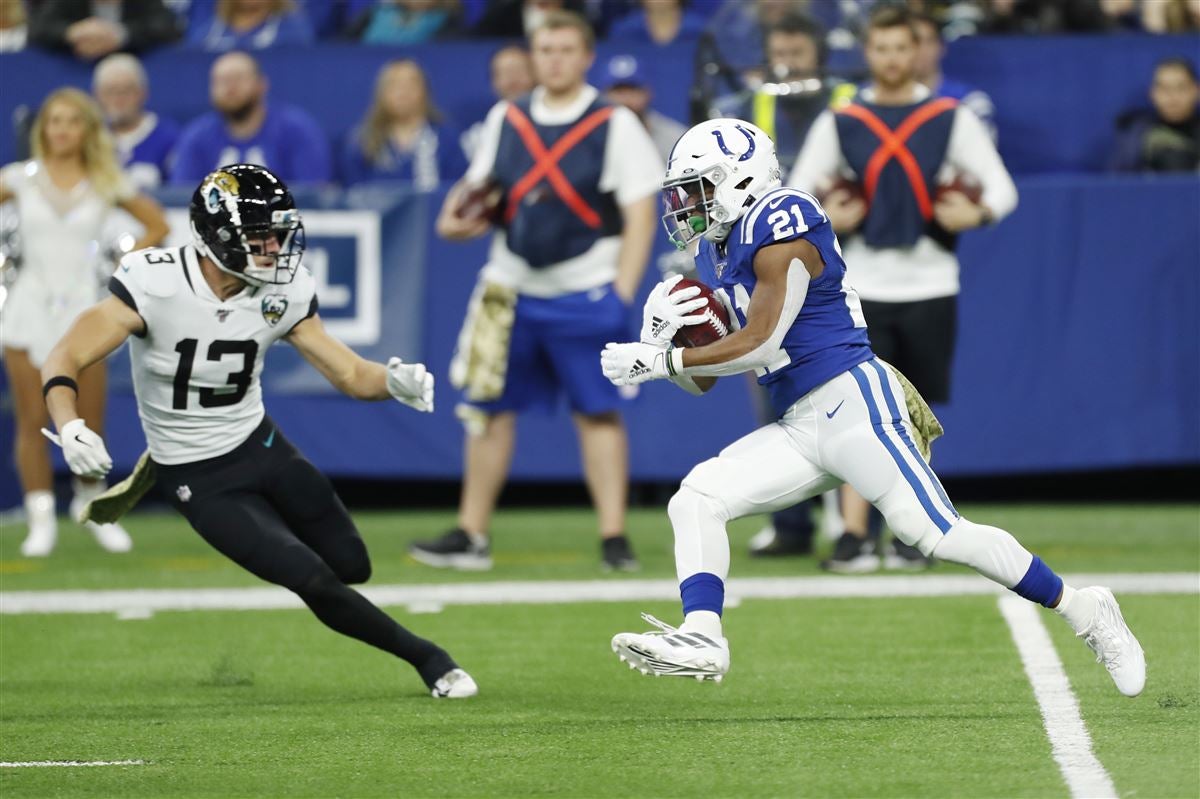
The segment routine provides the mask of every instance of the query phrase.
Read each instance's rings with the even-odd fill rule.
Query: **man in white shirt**
[[[451,380],[465,391],[459,412],[468,429],[463,490],[457,528],[437,539],[413,544],[410,551],[419,561],[438,567],[489,569],[491,561],[487,532],[495,503],[506,479],[514,444],[516,414],[531,408],[553,409],[566,395],[578,432],[586,481],[597,510],[604,567],[630,571],[638,566],[624,533],[628,475],[628,443],[619,408],[621,396],[596,367],[596,357],[606,343],[628,335],[628,306],[641,283],[657,223],[655,203],[664,166],[650,138],[633,112],[606,102],[584,79],[594,59],[594,36],[584,18],[569,12],[551,12],[532,34],[532,53],[538,85],[529,97],[497,103],[487,118],[480,144],[462,186],[450,193],[437,222],[439,235],[460,241],[484,235],[495,225],[488,263],[482,271],[451,371]],[[471,212],[478,187],[503,201],[479,213]]]
[[[839,180],[849,180],[861,187],[861,194],[840,187],[826,195],[824,205],[835,230],[844,241],[849,280],[862,299],[873,351],[904,373],[929,402],[946,402],[949,394],[960,273],[954,249],[958,233],[1002,219],[1017,206],[1017,192],[985,126],[973,112],[952,98],[934,96],[916,80],[917,34],[911,14],[904,7],[886,6],[872,14],[865,41],[865,53],[872,80],[853,102],[823,114],[814,123],[790,177],[789,185],[822,193]],[[873,539],[867,535],[869,505],[849,490],[842,496],[846,530],[825,568],[835,571],[872,571],[882,564]],[[888,565],[897,568],[924,568],[929,562],[921,553],[897,540],[889,553]],[[977,201],[968,197],[976,183],[979,191]]]

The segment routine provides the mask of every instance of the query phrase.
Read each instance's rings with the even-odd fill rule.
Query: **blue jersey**
[[[171,183],[193,185],[219,166],[236,163],[250,163],[267,167],[287,183],[323,183],[332,179],[330,148],[320,127],[307,113],[297,108],[280,104],[271,104],[268,108],[262,127],[249,139],[234,139],[229,133],[221,116],[214,111],[204,115],[186,126],[178,141],[171,176]]]
[[[734,313],[733,326],[739,329],[746,324],[746,312],[757,281],[753,261],[760,248],[801,238],[816,247],[824,262],[823,273],[810,283],[801,311],[783,339],[782,347],[767,367],[758,371],[758,382],[767,389],[775,413],[780,416],[804,395],[847,370],[874,357],[869,344],[866,324],[856,292],[844,283],[846,268],[836,236],[822,207],[814,197],[803,191],[784,187],[768,192],[735,224],[722,246],[703,239],[696,260],[699,277],[712,288],[723,293]]]

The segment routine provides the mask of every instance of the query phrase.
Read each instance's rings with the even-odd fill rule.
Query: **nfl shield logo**
[[[192,493],[188,485],[182,485],[178,487],[176,492],[177,496],[181,502],[188,502],[192,495]]]
[[[278,323],[286,312],[288,305],[288,300],[282,295],[275,294],[265,296],[262,301],[261,308],[263,317],[268,323],[272,327],[278,324]]]

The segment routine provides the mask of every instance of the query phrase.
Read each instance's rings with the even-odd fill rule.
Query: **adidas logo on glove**
[[[651,369],[640,359],[635,361],[630,371],[629,375],[630,379],[649,373]]]

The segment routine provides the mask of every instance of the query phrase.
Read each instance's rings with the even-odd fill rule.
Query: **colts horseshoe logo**
[[[746,137],[749,145],[747,150],[738,157],[739,162],[748,160],[755,153],[756,145],[753,134],[740,125],[735,125],[734,128]],[[720,130],[713,130],[712,132],[722,152],[733,158],[736,154],[729,149],[724,140]]]

